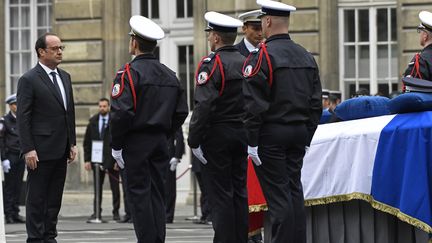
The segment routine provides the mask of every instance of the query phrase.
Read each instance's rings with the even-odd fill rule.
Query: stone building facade
[[[160,24],[166,32],[167,38],[158,44],[157,54],[162,62],[177,72],[187,92],[189,104],[192,108],[195,67],[200,58],[209,52],[204,28],[206,24],[203,17],[205,11],[216,11],[235,16],[243,12],[258,9],[255,0],[60,0],[0,0],[0,9],[4,14],[4,24],[0,25],[0,32],[4,34],[0,41],[0,59],[0,100],[16,90],[16,83],[19,76],[33,66],[37,60],[33,47],[38,35],[47,31],[56,32],[62,39],[66,47],[61,67],[71,73],[75,95],[78,139],[80,151],[79,162],[69,166],[66,190],[90,189],[91,175],[83,169],[82,138],[89,117],[97,111],[97,100],[101,97],[109,97],[112,80],[117,69],[132,58],[128,55],[129,28],[128,20],[132,15],[139,14],[150,17]],[[363,87],[367,88],[374,94],[379,92],[387,94],[398,89],[400,77],[413,54],[420,50],[416,28],[419,22],[417,15],[422,10],[432,11],[432,1],[424,0],[280,0],[297,7],[298,11],[292,14],[290,25],[291,38],[302,45],[314,55],[320,68],[322,82],[324,87],[333,90],[341,90],[347,98],[357,89]],[[187,194],[190,187],[190,177],[187,173],[179,182],[179,190]],[[188,151],[179,169],[179,173],[187,170],[190,155]],[[6,105],[1,105],[0,113],[6,112]],[[187,138],[187,124],[183,130]]]

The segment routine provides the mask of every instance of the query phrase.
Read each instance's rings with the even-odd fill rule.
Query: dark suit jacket
[[[99,125],[99,113],[90,118],[89,123],[87,126],[85,134],[83,143],[84,151],[84,162],[91,161],[92,147],[92,140],[100,140]],[[110,144],[111,138],[109,127],[110,118],[107,122],[106,128],[104,132],[103,141],[103,167],[107,169],[113,169],[115,161],[111,155],[111,148]]]
[[[41,161],[58,159],[62,158],[65,154],[69,155],[70,147],[76,145],[75,118],[74,101],[70,75],[63,70],[57,68],[65,90],[67,105],[67,110],[64,108],[61,96],[56,90],[53,83],[43,68],[38,63],[34,68],[25,73],[18,81],[17,100],[17,120],[19,133],[20,137],[21,153],[24,154],[32,150],[36,150],[38,157]]]
[[[244,38],[237,44],[233,46],[236,47],[240,53],[241,54],[246,57],[248,57],[250,53],[246,46],[244,42]]]

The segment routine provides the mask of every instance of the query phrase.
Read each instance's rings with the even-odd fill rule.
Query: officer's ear
[[[265,19],[263,20],[262,21],[266,27],[270,27],[272,23],[272,19],[271,16],[265,15],[267,16],[262,17]]]

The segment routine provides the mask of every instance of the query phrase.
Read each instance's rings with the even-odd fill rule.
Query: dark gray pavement
[[[58,242],[92,243],[96,242],[113,243],[129,243],[136,242],[135,235],[132,224],[118,223],[112,220],[111,196],[109,191],[104,191],[102,209],[102,218],[109,223],[97,224],[90,224],[86,223],[87,219],[92,212],[92,203],[93,197],[91,192],[65,192],[61,211],[59,216],[58,229],[59,236],[57,237]],[[166,243],[212,243],[213,231],[212,227],[208,225],[194,224],[190,221],[186,220],[187,217],[193,216],[193,207],[179,202],[176,206],[176,211],[174,223],[167,225],[167,232]],[[26,237],[25,224],[8,224],[5,226],[6,232],[6,242],[25,242]],[[22,215],[25,215],[25,211],[22,207]],[[123,210],[121,207],[121,215],[123,215]]]

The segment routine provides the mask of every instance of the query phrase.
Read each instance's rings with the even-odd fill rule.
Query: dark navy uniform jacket
[[[180,128],[188,114],[188,108],[184,91],[174,72],[157,60],[153,54],[143,54],[137,56],[128,64],[117,72],[112,88],[111,121],[112,148],[118,150],[122,148],[125,139],[128,133],[138,133],[142,132],[159,133],[166,133],[169,138]]]
[[[245,96],[246,106],[246,115],[245,124],[248,131],[248,145],[257,147],[260,128],[263,125],[275,123],[276,124],[305,123],[308,129],[309,134],[307,134],[310,142],[319,122],[322,113],[321,86],[318,67],[312,55],[302,47],[291,40],[289,34],[281,34],[272,36],[266,40],[265,46],[261,45],[260,49],[253,52],[253,56],[244,65],[244,74],[247,78],[243,90]],[[266,48],[268,52],[268,56],[263,52]]]
[[[196,78],[197,83],[194,98],[195,104],[190,123],[189,132],[188,143],[191,148],[197,148],[201,143],[206,131],[214,124],[229,123],[235,123],[242,124],[242,120],[244,115],[244,99],[242,93],[242,87],[244,80],[241,70],[245,59],[234,46],[226,46],[220,48],[213,54],[204,59],[198,68]]]
[[[7,159],[7,153],[14,153],[19,154],[20,152],[19,134],[18,132],[16,119],[12,114],[11,112],[10,112],[0,119],[0,142],[1,160],[3,160]]]
[[[420,53],[416,54],[408,65],[408,66],[404,74],[404,76],[410,76],[416,78],[432,81],[432,44],[423,49]]]
[[[234,45],[243,56],[248,57],[250,53],[248,49],[245,44],[244,39],[244,37],[240,42],[235,45]]]

